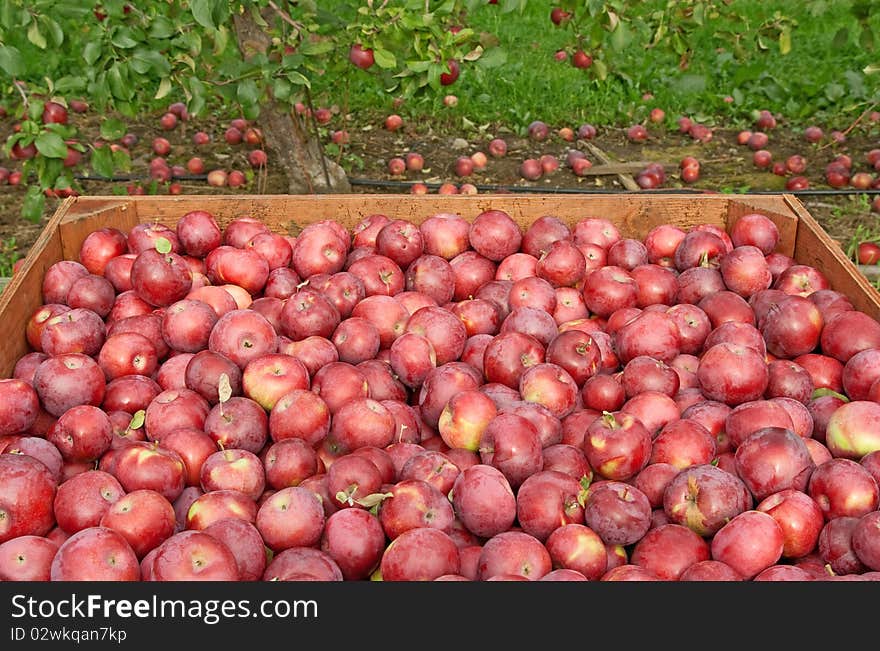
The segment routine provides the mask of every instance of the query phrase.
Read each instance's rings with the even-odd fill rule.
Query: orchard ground
[[[528,185],[535,189],[623,189],[617,176],[576,177],[564,163],[568,148],[581,149],[596,167],[600,163],[584,142],[562,140],[557,130],[591,123],[599,130],[592,142],[616,162],[664,163],[668,177],[661,188],[729,192],[784,191],[786,179],[754,166],[750,149],[735,142],[740,130],[755,128],[754,113],[767,108],[778,120],[766,148],[778,163],[795,153],[806,157],[810,189],[827,189],[824,168],[838,154],[850,155],[854,171],[870,172],[876,183],[878,173],[864,160],[867,152],[880,146],[880,123],[869,116],[880,109],[880,75],[867,72],[876,68],[880,13],[855,2],[739,0],[733,10],[716,3],[689,3],[677,14],[665,0],[625,4],[625,29],[600,34],[603,48],[592,52],[595,62],[588,70],[571,65],[580,38],[590,40],[585,23],[555,25],[550,18],[551,3],[527,2],[522,11],[504,12],[504,5],[472,2],[462,20],[494,54],[461,64],[461,75],[453,84],[398,102],[399,89],[390,70],[356,68],[341,54],[311,78],[314,108],[330,109],[328,122],[314,126],[330,158],[337,160],[353,180],[366,180],[353,186],[352,192],[404,192],[408,189],[369,183],[385,181],[429,182],[433,192],[440,183],[512,186]],[[227,145],[222,135],[239,108],[212,101],[201,115],[166,132],[158,122],[170,103],[186,98],[171,96],[140,106],[137,119],[121,118],[140,141],[131,149],[132,169],[119,174],[142,180],[144,192],[168,193],[170,187],[149,182],[150,142],[160,135],[173,143],[168,165],[183,165],[194,155],[204,159],[206,169],[246,170],[249,181],[240,189],[210,187],[203,178],[178,180],[182,193],[285,193],[285,175],[270,158],[266,170],[249,171],[246,145]],[[854,249],[856,240],[880,239],[880,227],[867,195],[804,196],[804,205],[846,250]],[[8,272],[13,257],[25,254],[60,201],[50,198],[40,221],[34,224],[19,217],[25,188],[5,185],[0,186],[0,276]],[[458,179],[453,166],[457,157],[484,150],[492,137],[501,137],[509,144],[506,158],[489,158],[486,170]],[[522,160],[552,153],[559,159],[560,169],[534,182],[524,181],[518,171]],[[98,143],[103,112],[92,109],[83,115],[70,113],[87,147]],[[341,29],[356,23],[357,3],[332,0],[321,4]],[[388,161],[412,151],[423,154],[424,170],[394,177],[388,171]],[[83,194],[126,194],[138,181],[106,182],[79,180]],[[686,116],[713,129],[710,142],[699,142],[677,130],[678,117]],[[687,155],[700,160],[700,179],[690,184],[681,183],[677,165]],[[543,143],[527,139],[527,125],[538,119],[549,125],[550,135]],[[646,142],[630,143],[625,132],[633,123],[646,125],[649,136]],[[806,142],[803,133],[811,124],[823,128],[825,137],[818,145]],[[403,128],[392,133],[383,128],[385,118],[394,112],[403,116]],[[199,129],[212,136],[210,145],[195,146],[190,137]],[[0,119],[0,142],[5,142],[15,122],[9,117]],[[332,142],[331,133],[345,129],[350,141],[342,147]],[[657,14],[669,17],[665,32],[654,31]],[[665,110],[663,122],[650,121],[651,110]],[[833,131],[846,132],[846,142],[832,142]],[[88,152],[76,172],[90,172]],[[444,104],[445,93],[456,95],[455,107]],[[0,157],[0,165],[15,170],[18,164]],[[601,79],[600,65],[609,73]]]
[[[716,126],[710,142],[699,142],[680,131],[669,114],[663,124],[646,123],[650,137],[642,143],[629,142],[625,128],[596,125],[599,133],[590,141],[562,139],[558,130],[566,126],[576,132],[580,124],[549,124],[550,136],[541,143],[502,124],[473,125],[455,106],[447,108],[432,120],[405,118],[402,128],[393,132],[384,129],[384,119],[393,109],[346,115],[335,106],[329,123],[317,126],[329,158],[339,161],[354,182],[352,192],[409,193],[408,183],[426,183],[434,194],[441,183],[474,184],[484,193],[496,185],[509,191],[626,190],[617,175],[577,177],[565,162],[569,149],[581,150],[597,169],[602,164],[588,147],[593,144],[616,163],[637,163],[626,174],[635,179],[642,163],[661,163],[668,174],[661,190],[725,192],[784,191],[787,178],[753,166],[751,149],[736,142],[740,128]],[[81,178],[84,194],[126,195],[139,186],[145,193],[168,194],[170,184],[151,181],[148,162],[155,156],[150,146],[154,137],[166,137],[173,146],[167,164],[185,166],[190,157],[202,157],[206,169],[242,170],[247,175],[246,185],[239,188],[209,186],[203,176],[189,175],[176,180],[184,194],[251,193],[285,193],[286,177],[270,158],[265,169],[252,170],[246,158],[250,145],[229,145],[222,139],[231,117],[208,116],[179,123],[172,132],[159,127],[161,112],[128,122],[129,132],[138,135],[138,142],[131,148],[132,168],[126,175],[132,179],[112,182]],[[880,124],[864,120],[848,134],[845,143],[831,143],[827,136],[820,144],[808,144],[801,133],[782,122],[769,133],[773,160],[783,162],[792,154],[805,156],[810,189],[828,189],[823,170],[838,154],[852,157],[853,172],[871,170],[865,159],[867,151],[880,146]],[[858,241],[880,239],[880,216],[870,211],[871,194],[854,194],[837,196],[802,196],[800,201],[846,251]],[[14,244],[5,255],[24,256],[61,200],[51,199],[41,221],[35,224],[19,217],[25,188],[7,185],[0,187],[0,240]],[[556,156],[560,168],[535,182],[522,179],[518,166],[527,158],[538,159],[545,154]],[[395,176],[388,171],[388,160],[416,151],[424,157],[424,169]],[[485,169],[462,178],[455,174],[455,160],[482,151],[489,158]],[[99,140],[100,116],[90,113],[70,116],[93,143]],[[687,155],[700,160],[700,178],[692,184],[680,180],[679,162]],[[498,159],[488,155],[488,143],[492,138],[502,138],[508,145],[507,155]],[[194,146],[191,136],[201,130],[212,136],[209,145]],[[340,130],[348,132],[348,144],[332,144],[331,133]],[[13,125],[9,119],[3,121],[0,139],[4,139]]]

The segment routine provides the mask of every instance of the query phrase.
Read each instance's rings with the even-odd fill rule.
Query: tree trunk
[[[273,160],[285,172],[288,182],[288,192],[292,194],[303,194],[349,192],[350,186],[344,170],[337,164],[324,156],[319,141],[308,133],[306,122],[300,116],[271,98],[268,103],[261,106],[260,125]],[[234,28],[239,49],[245,60],[257,52],[266,52],[271,42],[269,37],[254,21],[249,12],[234,15]]]

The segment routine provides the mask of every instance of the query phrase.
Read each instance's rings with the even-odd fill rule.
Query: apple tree
[[[108,177],[131,166],[127,150],[117,142],[125,133],[125,122],[112,116],[132,117],[176,98],[185,100],[188,115],[199,116],[213,107],[237,108],[245,119],[259,120],[266,144],[279,168],[286,173],[290,193],[345,192],[350,188],[343,169],[326,158],[307,113],[294,110],[297,103],[311,104],[310,87],[315,75],[335,75],[353,64],[373,75],[384,91],[407,95],[437,91],[456,80],[461,67],[482,58],[485,65],[501,63],[505,57],[496,42],[466,27],[464,19],[482,0],[363,0],[357,8],[357,20],[344,23],[317,0],[145,0],[0,0],[0,83],[4,99],[2,107],[16,118],[16,128],[5,143],[6,153],[22,162],[23,183],[29,185],[22,214],[36,222],[44,212],[46,196],[68,196],[79,189],[73,169],[85,158],[96,176]],[[67,119],[70,98],[84,98],[103,115],[100,142],[85,143]],[[524,7],[524,0],[503,0],[503,12]]]

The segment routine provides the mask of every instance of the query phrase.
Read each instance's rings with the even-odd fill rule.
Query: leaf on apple
[[[229,377],[226,373],[222,373],[219,377],[218,386],[218,397],[221,405],[228,401],[232,394],[232,390]]]
[[[164,255],[170,253],[172,249],[171,241],[163,237],[159,237],[156,241],[155,247],[158,252]]]
[[[144,425],[145,421],[145,410],[140,410],[134,413],[130,421],[127,429],[130,431],[140,429]]]

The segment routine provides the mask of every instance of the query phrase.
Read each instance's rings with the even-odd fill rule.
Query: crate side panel
[[[775,251],[792,257],[794,256],[798,225],[798,217],[792,210],[783,197],[767,197],[753,196],[746,199],[731,199],[726,228],[729,230],[735,224],[737,220],[749,214],[758,213],[765,215],[776,225],[779,232],[779,241]]]
[[[795,255],[796,262],[816,267],[825,275],[834,289],[845,294],[850,300],[855,308],[880,321],[880,294],[847,256],[837,242],[829,236],[796,198],[792,197],[788,201],[799,218]]]
[[[15,274],[0,295],[0,332],[2,332],[2,344],[0,344],[0,378],[10,378],[13,374],[15,363],[25,354],[31,351],[25,336],[25,328],[27,321],[36,309],[43,304],[42,295],[42,283],[46,270],[53,264],[63,258],[63,248],[56,215],[47,224],[30,250],[21,269]]]
[[[104,227],[114,227],[126,234],[132,227],[138,223],[138,211],[136,205],[132,202],[99,203],[94,206],[85,200],[74,204],[61,222],[59,228],[61,234],[64,259],[78,260],[82,244],[91,232]]]
[[[587,217],[604,217],[618,224],[627,237],[643,237],[651,228],[662,223],[671,222],[687,228],[706,222],[722,226],[726,223],[727,198],[718,196],[666,195],[577,196],[573,195],[534,195],[522,196],[506,194],[465,196],[461,195],[382,195],[271,195],[160,197],[135,197],[130,200],[138,207],[138,217],[145,221],[155,221],[172,226],[188,211],[205,210],[212,213],[223,227],[237,217],[249,216],[260,219],[276,232],[294,235],[306,225],[325,219],[334,220],[351,229],[364,217],[378,213],[419,223],[439,212],[454,213],[472,221],[481,211],[492,209],[504,210],[524,228],[541,216],[553,214],[572,226],[577,220]],[[97,197],[95,201],[107,201],[105,197]]]

